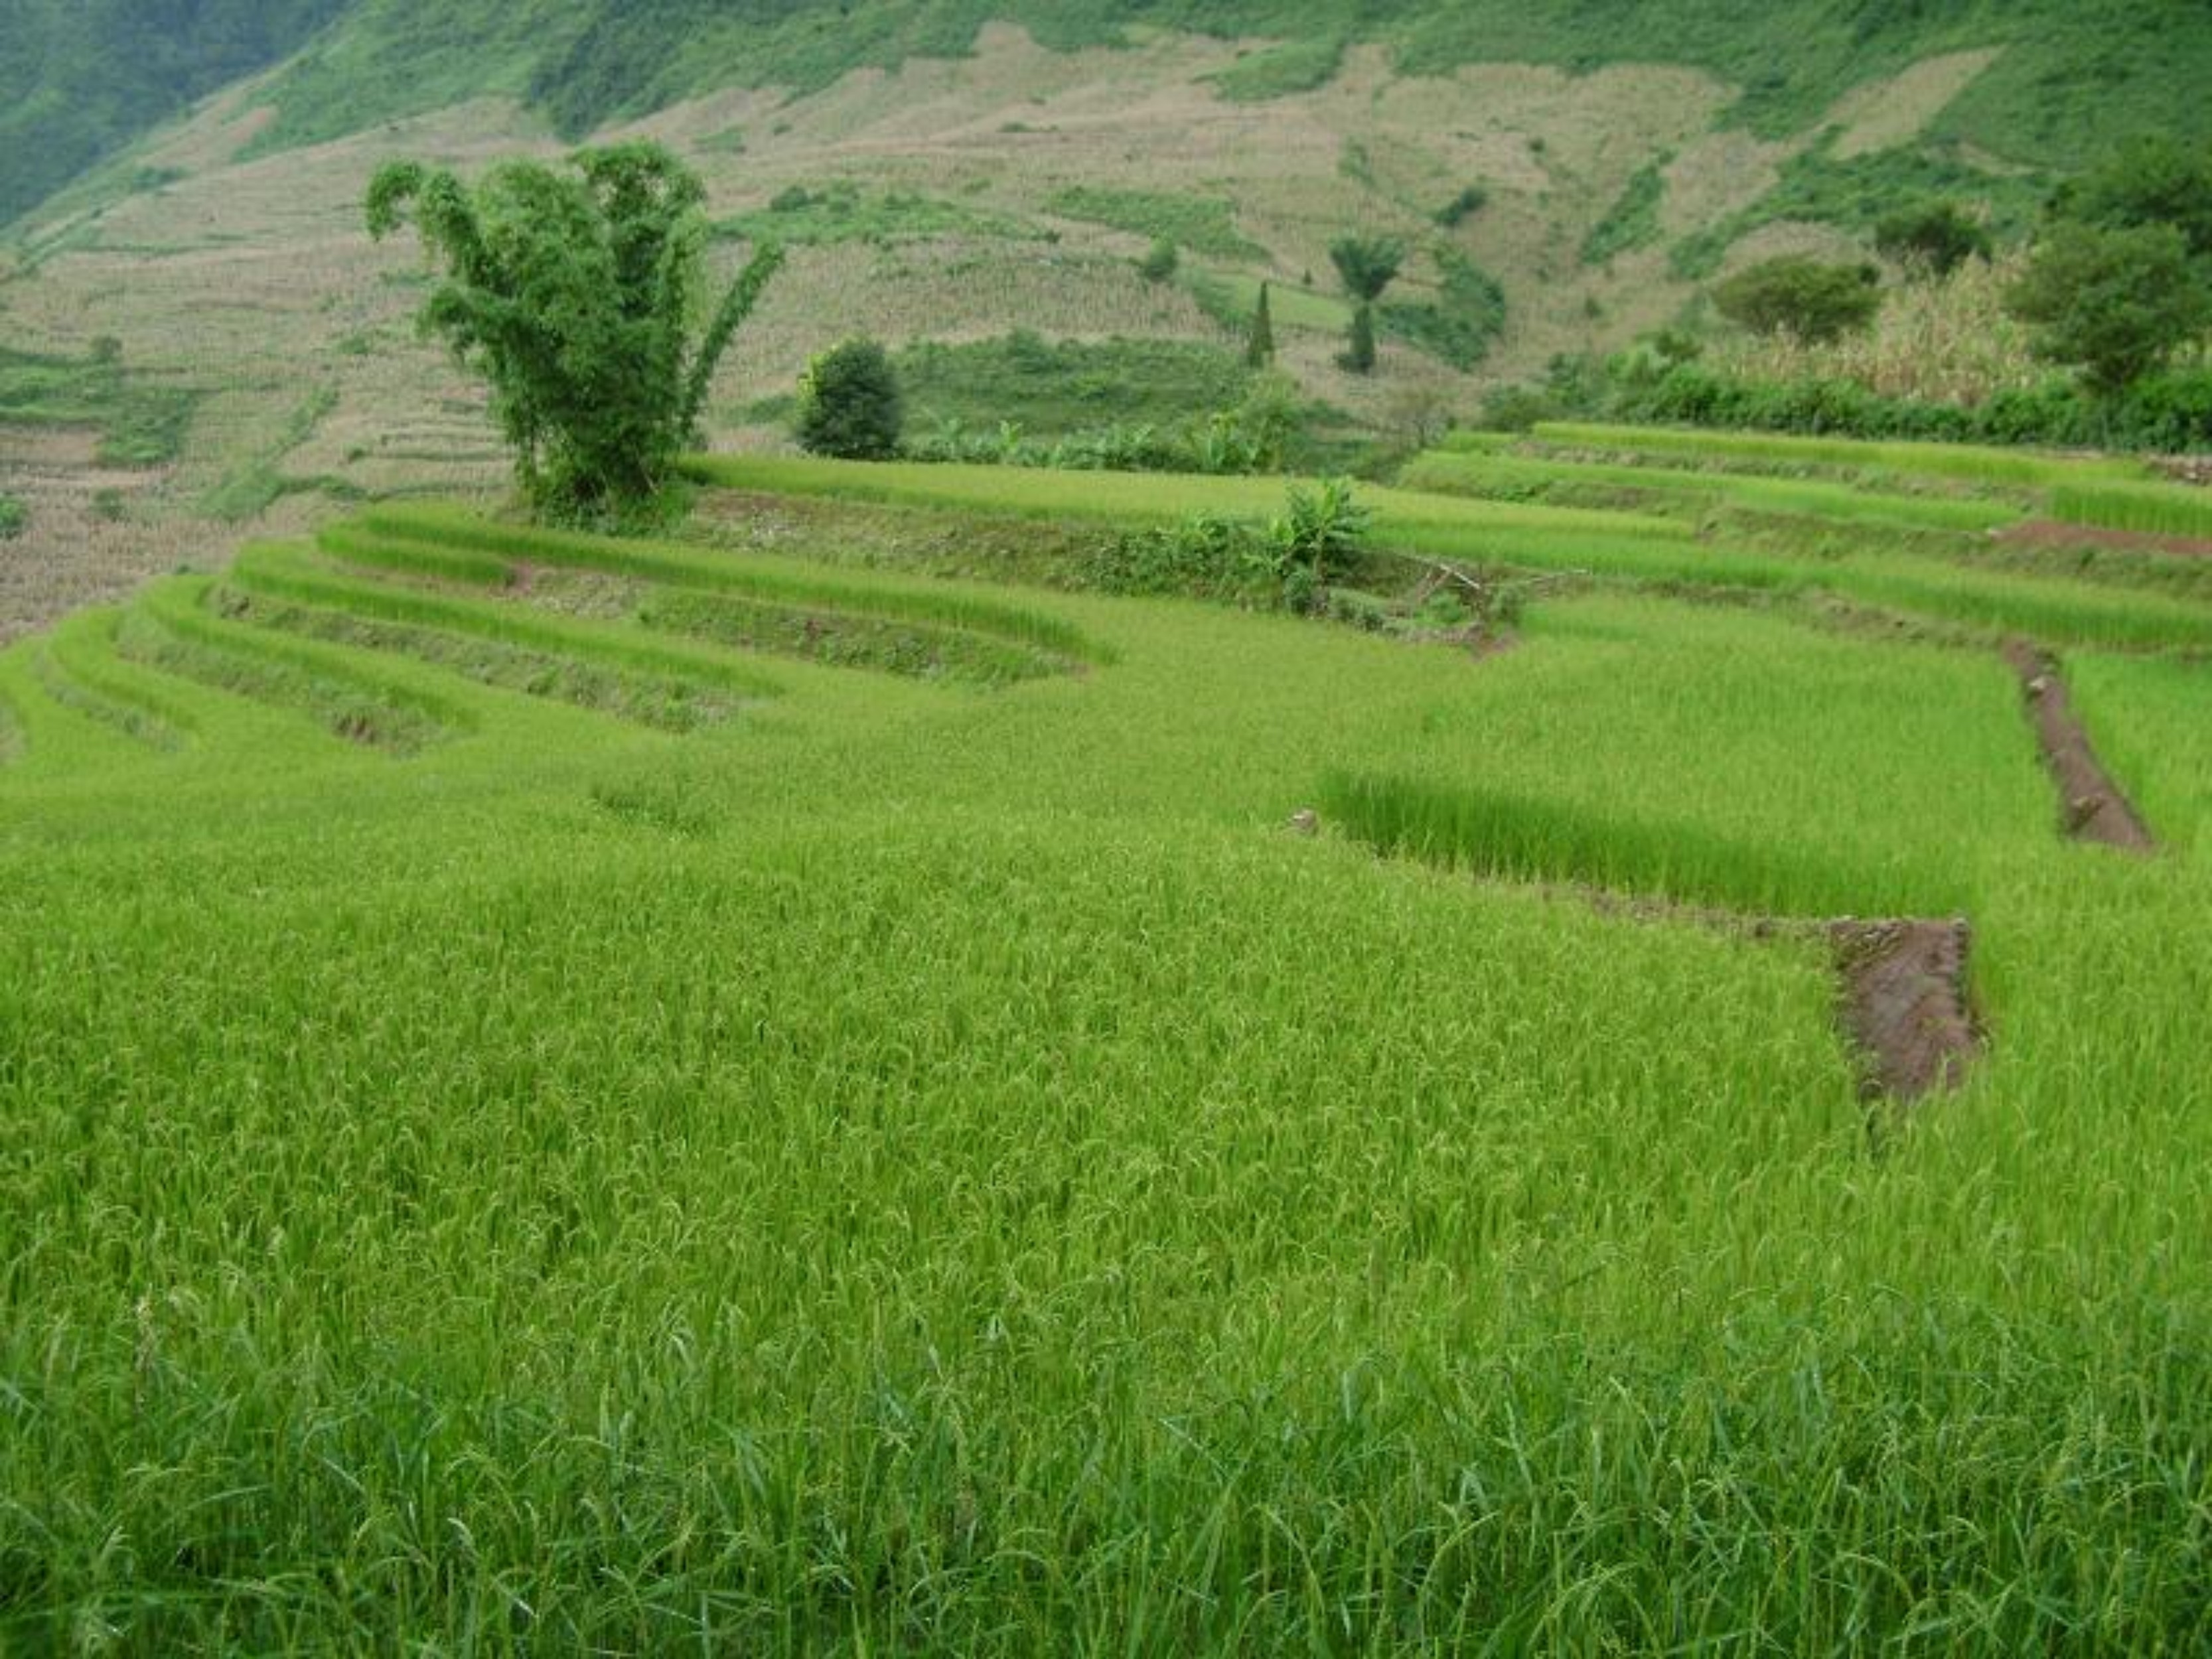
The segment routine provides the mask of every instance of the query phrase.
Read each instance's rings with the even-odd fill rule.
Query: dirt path
[[[1995,532],[1993,539],[2003,544],[2066,549],[2094,548],[2124,551],[2160,553],[2185,558],[2212,558],[2212,541],[2189,538],[2037,520],[2008,526]]]
[[[1841,1020],[1867,1066],[1867,1093],[1909,1103],[1933,1091],[1955,1090],[1983,1045],[1966,993],[1970,930],[1965,921],[1903,920],[1844,920],[1825,924],[1841,991]]]
[[[2145,823],[2099,762],[2072,707],[2056,662],[2036,646],[2016,639],[2004,647],[2004,657],[2020,677],[2047,766],[2061,794],[2063,830],[2074,839],[2093,842],[2141,854],[2155,851],[2155,842]]]

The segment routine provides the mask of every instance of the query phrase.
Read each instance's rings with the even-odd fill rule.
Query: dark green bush
[[[850,339],[813,358],[800,383],[795,428],[799,444],[811,453],[849,459],[885,459],[897,454],[903,417],[902,400],[896,374],[883,346],[871,340]]]
[[[1738,272],[1712,289],[1713,301],[1723,317],[1762,335],[1787,333],[1806,342],[1828,342],[1870,324],[1881,304],[1878,273],[1867,266],[1831,264],[1796,255],[1765,261]]]
[[[1900,209],[1885,216],[1875,228],[1875,247],[1883,256],[1901,265],[1940,277],[1947,276],[1971,258],[1990,258],[1992,240],[1984,224],[1950,201],[1927,201]]]
[[[2063,222],[2054,227],[2006,295],[2006,308],[2033,328],[2036,355],[2056,363],[2079,366],[2092,387],[2106,393],[2116,393],[2163,365],[2181,346],[2200,337],[2212,322],[2212,292],[2191,259],[2186,234],[2176,226],[2158,223],[2114,230]]]

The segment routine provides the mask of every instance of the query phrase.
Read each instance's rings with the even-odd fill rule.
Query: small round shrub
[[[816,356],[801,379],[795,428],[799,443],[810,453],[847,459],[887,459],[898,453],[903,413],[902,398],[894,368],[882,345],[871,340],[854,338]]]

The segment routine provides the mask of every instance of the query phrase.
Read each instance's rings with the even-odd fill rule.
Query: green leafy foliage
[[[1910,204],[1884,216],[1875,227],[1875,244],[1883,257],[1911,269],[1939,278],[1948,276],[1971,258],[1989,258],[1993,245],[1986,226],[1954,202],[1933,200]]]
[[[1160,338],[1054,341],[1026,330],[994,338],[960,343],[919,342],[896,354],[897,370],[911,411],[921,421],[992,429],[1010,422],[1032,438],[1048,440],[1118,422],[1167,427],[1199,411],[1235,405],[1243,398],[1252,377],[1240,354],[1209,342]]]
[[[628,511],[653,496],[693,435],[714,368],[780,261],[773,247],[756,254],[696,337],[706,233],[700,180],[663,148],[641,143],[577,153],[563,172],[520,161],[498,166],[471,186],[447,171],[401,161],[380,168],[368,192],[367,222],[380,239],[412,217],[426,245],[447,270],[420,313],[423,329],[445,339],[460,366],[486,380],[522,486],[539,507],[561,515]]]
[[[2034,327],[2037,355],[2056,362],[2080,367],[2091,387],[2104,392],[2117,392],[2163,365],[2178,349],[2212,326],[2212,294],[2180,228],[2163,223],[2109,230],[2066,222],[2054,227],[2006,296],[2008,310]]]
[[[789,246],[863,241],[886,244],[905,240],[945,236],[981,236],[1021,240],[1033,238],[1037,233],[1010,218],[976,211],[955,203],[906,190],[868,191],[850,180],[838,180],[817,188],[795,185],[778,193],[764,210],[737,215],[716,222],[717,237]]]
[[[1784,163],[1777,185],[1748,207],[1690,235],[1670,250],[1670,264],[1680,276],[1705,277],[1719,268],[1729,248],[1752,231],[1782,220],[1826,224],[1856,235],[1873,235],[1901,204],[1938,198],[1974,207],[1993,237],[2015,238],[2033,226],[2043,208],[2047,185],[2041,174],[1990,171],[1948,151],[1925,148],[1897,148],[1839,158],[1826,140]]]
[[[1347,293],[1357,301],[1372,304],[1399,275],[1407,252],[1403,242],[1395,237],[1369,235],[1347,235],[1332,241],[1328,254]]]
[[[1786,333],[1809,343],[1832,340],[1869,325],[1881,303],[1878,276],[1870,267],[1832,264],[1790,255],[1750,266],[1716,287],[1711,296],[1720,314],[1744,327],[1763,334]]]
[[[2181,234],[2193,258],[2212,257],[2212,144],[2184,143],[2169,136],[2154,135],[2124,142],[2087,173],[2062,185],[2051,205],[2056,217],[2106,229],[2130,229],[2158,225],[2171,226]]]
[[[1260,287],[1248,334],[1245,357],[1247,366],[1256,370],[1265,368],[1273,362],[1276,349],[1273,326],[1269,283],[1263,281]]]
[[[1489,191],[1481,184],[1471,184],[1463,187],[1432,216],[1435,221],[1442,228],[1456,228],[1480,211],[1489,202]]]
[[[0,493],[0,540],[12,539],[21,534],[28,523],[29,514],[23,502],[13,495]]]
[[[97,351],[84,359],[16,352],[0,347],[0,424],[88,428],[101,433],[97,459],[106,464],[127,466],[158,465],[176,459],[199,398],[195,390],[170,382],[156,382],[127,367],[118,352]]]
[[[1264,251],[1239,234],[1235,228],[1235,204],[1225,198],[1149,191],[1078,185],[1058,191],[1045,203],[1048,211],[1062,216],[1092,222],[1172,244],[1192,252],[1228,258],[1262,258]]]
[[[1155,240],[1146,252],[1137,263],[1138,273],[1146,281],[1156,283],[1167,283],[1176,273],[1179,261],[1178,249],[1174,240],[1163,237]]]
[[[1364,374],[1373,372],[1376,359],[1373,307],[1362,301],[1354,309],[1349,328],[1346,348],[1337,360],[1340,366],[1352,373]]]
[[[800,444],[808,453],[850,459],[886,459],[898,453],[904,408],[897,377],[884,348],[871,339],[848,340],[813,358],[801,381],[794,429]]]
[[[1645,164],[1632,174],[1620,195],[1585,238],[1580,250],[1581,262],[1586,265],[1602,265],[1618,255],[1656,243],[1661,234],[1659,210],[1665,190],[1664,169],[1668,157],[1661,157]]]
[[[1309,609],[1327,584],[1352,573],[1374,526],[1374,514],[1355,500],[1352,482],[1340,477],[1324,480],[1311,489],[1295,487],[1290,491],[1284,515],[1270,523],[1267,536],[1290,591],[1292,609]]]
[[[1322,31],[1304,39],[1291,40],[1245,54],[1231,66],[1208,77],[1224,99],[1237,102],[1258,102],[1317,89],[1334,77],[1340,65],[1346,42],[1342,33]]]
[[[1446,243],[1433,250],[1439,278],[1436,299],[1384,301],[1378,308],[1382,326],[1388,333],[1429,352],[1464,372],[1480,366],[1504,332],[1507,320],[1507,300],[1501,283],[1472,260]]]

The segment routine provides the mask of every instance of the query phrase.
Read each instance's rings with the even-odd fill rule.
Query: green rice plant
[[[738,648],[777,652],[841,666],[866,668],[929,680],[1000,685],[1041,678],[1060,671],[1066,665],[1033,650],[965,632],[863,615],[793,607],[693,591],[657,591],[640,605],[637,620],[648,629],[674,632]]]
[[[231,586],[261,598],[339,609],[375,620],[473,635],[530,651],[600,663],[638,673],[713,688],[743,698],[774,695],[779,684],[757,669],[717,653],[695,650],[629,625],[562,618],[525,608],[349,578],[316,568],[304,548],[295,544],[260,544],[242,549],[227,577]]]
[[[662,544],[497,523],[456,509],[428,506],[380,507],[362,515],[362,526],[380,536],[504,558],[526,558],[546,565],[599,571],[671,585],[705,587],[784,605],[811,605],[944,625],[1006,639],[1079,660],[1104,660],[1101,648],[1060,617],[947,583],[922,586],[860,573],[826,575],[806,566],[754,556],[742,560]]]
[[[1412,488],[1482,495],[1493,491],[1513,492],[1507,498],[1539,499],[1552,487],[1613,489],[1665,501],[1671,498],[1692,512],[1726,505],[1760,514],[1923,529],[1980,532],[2020,520],[2020,510],[2000,501],[1948,496],[1885,495],[1827,483],[1656,467],[1525,459],[1492,454],[1476,460],[1462,451],[1419,455],[1401,472],[1401,482]]]
[[[2212,540],[2212,491],[2181,485],[2100,483],[2093,485],[2067,483],[2055,486],[2051,494],[2051,515],[2061,522],[2100,526],[2155,535]]]
[[[1910,554],[1854,553],[1808,559],[1696,540],[1688,524],[1653,515],[1465,499],[1409,489],[1366,489],[1360,500],[1373,511],[1376,547],[1425,557],[1695,589],[1748,590],[1784,597],[1827,592],[1857,603],[1996,631],[2021,632],[2054,643],[2137,647],[2198,646],[2212,640],[2212,609],[2160,592],[2009,574]],[[701,481],[742,489],[1066,519],[1158,523],[1203,512],[1236,521],[1263,520],[1279,511],[1280,481],[1153,475],[1075,474],[975,466],[860,465],[778,458],[696,457],[687,466]],[[1866,511],[1876,515],[1911,510],[1876,497]]]
[[[514,562],[501,555],[471,548],[450,546],[426,540],[380,534],[361,520],[343,520],[319,528],[315,538],[319,550],[349,566],[492,589],[505,588],[514,581]]]
[[[175,696],[173,685],[120,660],[114,653],[118,612],[94,611],[77,613],[59,624],[33,653],[33,665],[46,691],[55,699],[155,749],[174,750],[189,742],[197,722]]]
[[[719,647],[534,611],[532,604],[294,547],[247,551],[227,619],[196,580],[149,589],[119,627],[158,647],[131,672],[193,715],[196,742],[162,756],[49,697],[23,645],[0,651],[0,699],[22,744],[0,781],[0,1648],[964,1651],[1850,1650],[1875,1638],[1956,1651],[2196,1651],[2204,1638],[2202,1447],[2212,1437],[2212,1082],[2203,1060],[2212,871],[2199,852],[2137,860],[2063,842],[2015,678],[1994,654],[1808,629],[1782,612],[1553,584],[1528,604],[1515,648],[1491,656],[1161,597],[998,596],[1078,629],[1107,659],[987,698],[791,661],[775,704],[683,739],[459,672],[540,649],[577,672],[639,672],[632,645],[743,665]],[[1484,870],[1796,914],[1965,911],[1989,1049],[1960,1093],[1927,1101],[1873,1150],[1826,954],[1485,877]],[[1587,516],[1362,489],[1388,532],[1641,557],[1924,584],[1920,603],[1990,605],[2008,578],[1938,562],[1746,556]],[[2177,839],[2205,810],[2197,666],[2076,652],[2064,665],[2115,769]],[[1280,487],[942,470],[987,505],[1133,529],[1176,496],[1249,522],[1280,511]],[[397,765],[302,715],[421,694],[449,735]],[[656,603],[769,604],[749,593],[636,574]],[[2020,589],[2069,625],[2105,622],[2057,583]],[[1392,834],[1471,867],[1375,855]],[[821,489],[905,471],[803,474]]]
[[[118,625],[115,645],[125,657],[202,684],[299,712],[341,737],[403,756],[412,754],[466,722],[458,706],[405,688],[381,666],[372,669],[333,650],[217,621],[202,607],[211,589],[207,579],[183,578],[149,593]]]
[[[2042,487],[2087,479],[2125,479],[2144,476],[2141,464],[2117,459],[2077,459],[1989,447],[1810,437],[1652,427],[1613,426],[1578,422],[1539,422],[1533,434],[1539,442],[1578,448],[1666,455],[1702,461],[1745,460],[1902,473],[1998,485]]]
[[[1581,884],[1667,902],[1728,906],[1748,914],[1843,915],[1869,907],[1900,911],[1899,890],[1877,873],[1771,845],[1736,844],[1691,824],[1600,818],[1544,800],[1439,784],[1424,778],[1340,771],[1323,780],[1321,794],[1329,817],[1376,848],[1516,880]]]
[[[233,590],[216,595],[224,616],[288,635],[405,656],[452,671],[474,682],[555,700],[681,733],[730,718],[742,702],[726,690],[708,689],[693,680],[609,668],[556,653],[519,647],[482,636],[369,618],[349,611],[255,598]]]
[[[2212,845],[2212,671],[2202,661],[2084,653],[2069,655],[2062,664],[2070,696],[2102,763],[2127,793],[2163,843],[2203,853]]]

